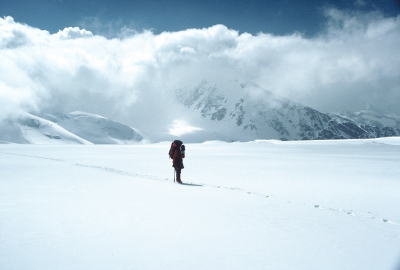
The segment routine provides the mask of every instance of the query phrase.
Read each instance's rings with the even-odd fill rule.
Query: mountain
[[[91,144],[90,142],[76,135],[57,124],[41,117],[28,113],[24,113],[15,119],[11,119],[1,122],[0,126],[1,130],[0,141],[4,143],[10,142],[15,143],[42,144]]]
[[[393,136],[400,136],[400,117],[395,115],[385,115],[372,110],[356,112],[334,113],[326,113],[279,96],[252,83],[240,83],[236,81],[220,86],[205,81],[191,88],[178,89],[175,94],[180,109],[184,108],[181,119],[174,120],[172,126],[163,126],[159,127],[153,123],[149,123],[154,130],[147,139],[154,141],[168,140],[178,137],[186,142],[199,142],[211,140],[232,141],[249,141],[259,139],[298,140],[371,138]],[[29,113],[25,113],[16,118],[0,121],[0,143],[65,144],[132,144],[145,140],[140,132],[129,126],[102,116],[84,112],[77,111],[68,113],[43,113],[36,115]],[[166,127],[169,133],[165,133]]]
[[[339,118],[345,119],[345,121],[353,121],[357,123],[361,128],[368,132],[369,136],[374,138],[377,137],[381,137],[396,136],[400,135],[400,117],[396,115],[386,115],[373,110],[365,110],[357,112],[347,112],[335,115]]]
[[[356,113],[343,115],[323,113],[312,108],[275,95],[269,91],[251,83],[244,84],[236,82],[231,85],[229,89],[223,89],[207,82],[203,82],[189,90],[178,90],[176,94],[178,101],[191,110],[196,111],[201,117],[218,123],[217,130],[224,129],[226,134],[230,134],[232,140],[276,139],[285,140],[335,139],[364,138],[369,138],[400,135],[400,119],[386,116],[381,116],[365,113]]]
[[[72,112],[65,114],[60,113],[56,114],[50,114],[36,115],[29,113],[24,113],[16,118],[8,119],[0,123],[0,143],[17,143],[40,144],[124,144],[137,143],[143,139],[139,132],[130,127],[98,115],[80,112]]]
[[[143,136],[138,131],[131,127],[99,115],[78,111],[77,111],[66,114],[43,114],[43,117],[49,119],[82,138],[96,144],[125,144],[136,143],[139,141],[143,140]]]

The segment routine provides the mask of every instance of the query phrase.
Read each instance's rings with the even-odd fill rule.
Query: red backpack
[[[179,156],[177,157],[185,158],[185,146],[182,141],[178,140],[176,140],[172,142],[169,152],[169,155],[171,159],[174,159],[174,157]]]

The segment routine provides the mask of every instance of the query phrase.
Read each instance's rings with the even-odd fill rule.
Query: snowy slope
[[[1,270],[20,269],[260,269],[333,269],[371,269],[395,270],[400,262],[400,191],[400,137],[363,140],[341,140],[296,142],[258,141],[243,143],[210,142],[188,145],[183,180],[197,185],[173,185],[171,164],[167,157],[169,143],[123,146],[117,145],[81,146],[0,145],[0,265]]]
[[[135,129],[125,125],[98,115],[81,112],[72,112],[67,114],[44,114],[39,116],[28,113],[24,113],[16,117],[9,119],[0,122],[0,143],[55,144],[129,144],[136,143],[144,139]]]
[[[95,144],[127,144],[136,143],[144,139],[141,134],[135,129],[120,123],[99,115],[83,112],[76,111],[66,114],[45,114],[44,117],[50,119],[75,134]]]
[[[367,111],[340,113],[324,113],[312,108],[275,95],[271,92],[252,83],[240,83],[233,80],[230,85],[218,86],[205,81],[199,85],[183,88],[176,91],[170,115],[157,121],[146,121],[139,126],[146,132],[146,138],[137,130],[128,125],[112,120],[100,115],[77,111],[68,113],[51,112],[35,115],[26,113],[18,118],[4,120],[0,122],[0,143],[81,143],[108,144],[133,144],[146,141],[151,141],[155,142],[169,140],[179,137],[187,142],[202,142],[211,140],[234,141],[250,141],[260,139],[299,140],[308,140],[374,138],[392,136],[400,136],[400,116],[382,114],[372,111]],[[152,112],[157,119],[158,112]]]
[[[36,144],[91,144],[90,142],[74,134],[57,124],[45,119],[28,113],[24,113],[17,118],[16,119],[0,122],[0,141],[4,142]]]
[[[224,86],[219,86],[206,81],[190,89],[181,89],[177,91],[177,99],[188,108],[199,113],[203,118],[218,123],[212,127],[225,135],[230,135],[232,140],[276,139],[287,140],[332,139],[365,138],[400,135],[400,119],[386,116],[375,117],[373,121],[367,121],[366,114],[356,113],[344,115],[326,114],[307,106],[293,102],[287,99],[277,96],[253,83],[246,83],[232,82],[229,89]]]
[[[381,113],[377,112],[373,110],[364,110],[357,112],[350,112],[339,114],[343,118],[352,120],[359,124],[359,126],[368,131],[371,135],[371,137],[378,137],[393,136],[400,135],[400,117],[396,115],[385,115]]]

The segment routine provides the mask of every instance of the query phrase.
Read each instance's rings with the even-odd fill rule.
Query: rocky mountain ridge
[[[228,127],[234,140],[270,139],[291,140],[372,138],[388,136],[400,136],[400,117],[381,115],[377,113],[366,111],[340,114],[324,113],[312,108],[274,95],[269,91],[261,88],[254,84],[235,84],[229,92],[229,97],[224,93],[228,91],[223,91],[214,85],[204,82],[190,90],[177,91],[178,100],[186,107],[199,113],[203,118],[218,122],[221,126]]]
[[[203,82],[195,87],[176,90],[176,100],[184,109],[184,113],[187,121],[177,121],[183,123],[193,124],[195,128],[189,128],[190,132],[177,137],[187,142],[201,142],[209,140],[236,141],[249,141],[259,139],[302,140],[349,139],[400,136],[400,117],[395,115],[387,115],[369,110],[341,113],[325,113],[312,108],[275,95],[271,92],[252,83],[245,83],[233,82],[229,87]],[[170,122],[156,129],[155,134],[147,134],[146,138],[136,129],[127,125],[96,114],[76,111],[68,113],[43,113],[39,114],[25,113],[11,119],[7,119],[0,122],[0,143],[58,144],[132,144],[145,141],[155,141],[175,139],[178,135],[164,133]]]

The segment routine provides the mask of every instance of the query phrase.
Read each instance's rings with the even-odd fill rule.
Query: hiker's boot
[[[180,173],[177,173],[177,182],[180,184],[182,184],[181,177],[180,178]]]

